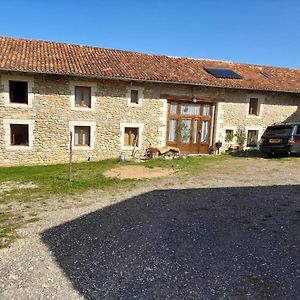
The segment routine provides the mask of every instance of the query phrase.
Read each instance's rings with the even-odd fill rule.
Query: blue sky
[[[0,35],[7,36],[56,41],[157,54],[221,60],[296,68],[300,68],[300,0],[166,0],[109,0],[87,0],[83,1],[77,0],[44,0],[11,0],[1,2]]]

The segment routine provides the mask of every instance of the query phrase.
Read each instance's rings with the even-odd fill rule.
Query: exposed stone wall
[[[120,81],[102,81],[98,83],[98,104],[99,104],[97,116],[97,132],[99,143],[99,149],[97,153],[97,157],[115,157],[119,155],[121,150],[120,139],[120,123],[139,123],[144,125],[143,134],[143,141],[142,148],[137,151],[142,154],[144,150],[148,145],[148,141],[153,144],[157,144],[158,137],[159,119],[160,113],[159,109],[160,105],[160,99],[154,97],[146,84],[143,91],[144,97],[142,106],[128,106],[126,94],[127,96],[128,83]],[[125,154],[130,154],[132,150],[127,150]]]
[[[225,96],[224,117],[224,125],[235,125],[239,126],[256,125],[265,127],[275,122],[279,122],[289,120],[290,116],[298,111],[300,100],[299,96],[280,93],[268,93],[258,92],[254,93],[243,91],[233,91],[231,92],[227,92]],[[263,102],[261,104],[261,112],[260,116],[250,116],[248,113],[250,95],[252,97],[259,97],[263,98]]]
[[[68,161],[69,153],[69,138],[70,124],[78,122],[87,122],[95,125],[94,147],[81,149],[75,147],[73,153],[74,162],[90,159],[100,159],[118,157],[123,149],[120,140],[122,123],[142,124],[143,129],[142,146],[136,151],[143,153],[148,144],[164,146],[166,142],[167,112],[167,99],[161,99],[161,94],[192,97],[192,96],[203,99],[213,98],[225,101],[218,104],[216,108],[215,140],[224,139],[224,131],[227,127],[248,126],[258,126],[262,129],[273,122],[294,119],[299,119],[299,107],[300,99],[299,95],[272,93],[258,93],[264,100],[261,117],[251,119],[247,114],[248,95],[254,92],[231,90],[220,88],[202,87],[194,88],[184,85],[149,83],[133,83],[143,90],[142,106],[128,106],[128,88],[130,88],[130,82],[114,80],[96,80],[63,76],[38,75],[30,76],[30,86],[33,92],[32,107],[7,106],[7,86],[4,86],[2,78],[16,77],[15,73],[0,73],[0,166],[27,164],[45,164],[64,163]],[[33,140],[33,149],[7,149],[5,142],[6,135],[4,122],[9,119],[34,121]],[[79,110],[71,107],[70,103],[73,81],[80,82],[84,85],[92,83],[95,88],[95,107],[90,110]],[[18,78],[29,78],[23,74],[17,74]],[[132,150],[126,150],[126,155],[130,155]]]
[[[7,107],[4,103],[3,86],[0,85],[0,114],[1,118],[0,135],[0,165],[39,164],[58,163],[67,162],[69,155],[69,138],[70,122],[96,122],[95,139],[95,145],[92,150],[87,147],[83,150],[74,147],[73,154],[74,161],[118,157],[121,151],[120,138],[120,123],[138,123],[143,124],[143,144],[137,151],[142,154],[150,141],[155,146],[158,142],[158,130],[161,125],[159,120],[161,103],[160,98],[152,95],[152,87],[143,86],[144,99],[141,106],[134,107],[128,105],[127,95],[129,83],[121,81],[101,80],[92,80],[96,85],[96,101],[94,110],[83,111],[71,109],[70,102],[70,83],[74,79],[62,76],[37,75],[33,77],[34,85],[34,96],[32,108],[26,107]],[[18,149],[8,150],[5,146],[5,132],[3,122],[7,119],[13,119],[34,120],[33,149]],[[91,80],[81,79],[83,85]],[[125,154],[130,155],[132,150],[127,150]]]
[[[218,121],[222,123],[218,130],[217,140],[225,141],[225,129],[231,129],[235,131],[239,127],[243,128],[246,130],[258,130],[259,134],[259,139],[266,127],[276,122],[293,121],[300,120],[300,99],[299,95],[273,92],[244,91],[229,90],[225,92],[225,101],[223,105],[224,116],[223,120]],[[255,98],[259,98],[260,102],[259,107],[260,112],[258,116],[249,115],[249,100],[251,97]],[[225,148],[228,146],[224,143]]]

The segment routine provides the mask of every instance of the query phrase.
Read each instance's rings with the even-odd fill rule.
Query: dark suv
[[[271,156],[276,155],[281,155],[300,154],[300,122],[296,122],[292,123],[277,123],[273,125],[268,127],[263,134],[261,140],[260,147],[260,151],[267,154]]]

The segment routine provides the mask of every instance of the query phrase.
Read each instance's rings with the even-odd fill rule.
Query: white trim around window
[[[95,148],[96,130],[96,121],[69,121],[69,129],[72,133],[73,137],[72,142],[72,146],[74,150],[81,150],[85,151],[90,150],[94,150]],[[90,146],[78,146],[74,145],[75,135],[75,127],[77,126],[85,126],[90,127]]]
[[[260,94],[248,94],[246,98],[246,118],[261,119],[262,117],[264,106],[265,100],[265,96]],[[254,98],[258,99],[258,115],[253,115],[249,114],[250,99],[252,98]]]
[[[127,105],[131,107],[141,107],[143,103],[144,97],[144,88],[142,87],[133,86],[129,86],[127,89],[127,93],[126,95],[127,101]],[[138,92],[138,103],[132,103],[131,100],[131,90],[137,90]]]
[[[125,133],[125,128],[138,128],[139,130],[138,147],[137,145],[136,150],[141,150],[143,142],[143,136],[144,124],[142,123],[120,123],[120,140],[121,150],[133,150],[134,147],[132,146],[126,146],[124,145]]]
[[[228,144],[232,144],[236,143],[236,137],[234,136],[232,141],[228,142],[225,141],[226,135],[226,131],[228,130],[232,130],[234,135],[235,135],[237,130],[237,126],[225,126],[224,124],[222,139],[224,143]]]
[[[3,123],[5,135],[4,134],[5,142],[5,148],[6,150],[19,151],[28,151],[32,150],[33,146],[34,136],[34,120],[30,120],[24,119],[23,120],[17,119],[3,119]],[[11,125],[15,125],[13,124],[20,125],[27,125],[28,127],[28,146],[18,145],[11,145]]]
[[[96,97],[97,83],[95,82],[75,81],[70,81],[70,95],[69,100],[70,98],[70,104],[71,110],[82,111],[95,111]],[[76,86],[89,87],[91,88],[91,107],[79,107],[75,106],[75,88]]]
[[[33,91],[34,85],[34,78],[32,77],[26,76],[10,75],[12,76],[6,75],[2,75],[1,82],[2,86],[3,84],[3,89],[2,96],[4,100],[4,106],[7,107],[29,108],[32,108],[33,104],[34,95]],[[28,103],[14,103],[10,102],[10,96],[9,94],[10,90],[10,86],[9,82],[11,81],[18,81],[27,82],[28,86]]]

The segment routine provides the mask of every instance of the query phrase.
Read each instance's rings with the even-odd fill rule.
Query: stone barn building
[[[122,150],[129,156],[133,149],[142,155],[148,146],[171,146],[178,147],[182,153],[210,153],[217,141],[221,141],[224,149],[235,142],[233,135],[240,128],[244,128],[246,135],[245,147],[255,147],[266,127],[275,122],[300,120],[300,70],[208,60],[172,57],[43,41],[0,37],[0,166],[38,164],[51,164],[68,162],[70,131],[73,138],[74,160],[79,161],[110,158],[119,156]]]

